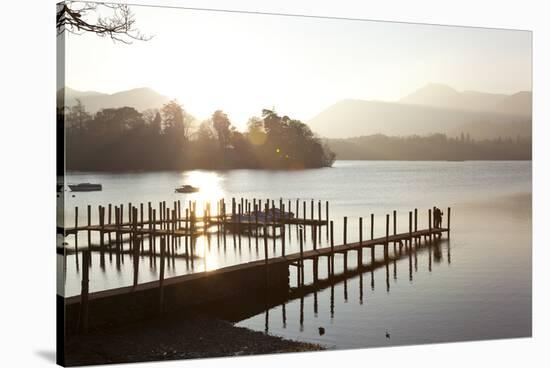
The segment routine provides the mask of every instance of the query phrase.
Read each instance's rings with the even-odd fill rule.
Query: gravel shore
[[[87,335],[70,337],[66,343],[66,365],[70,366],[147,361],[186,359],[263,354],[324,350],[323,346],[288,340],[243,328],[237,327],[226,321],[202,315],[188,315],[184,317],[172,317],[161,320],[143,322],[132,325],[100,331],[91,332]]]

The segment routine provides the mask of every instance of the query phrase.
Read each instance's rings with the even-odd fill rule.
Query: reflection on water
[[[425,257],[427,261],[425,272],[431,273],[433,264],[439,264],[443,262],[443,253],[445,253],[446,265],[451,265],[451,243],[449,239],[443,238],[428,242],[414,241],[412,245],[398,246],[396,252],[389,255],[387,259],[377,260],[373,262],[365,258],[353,268],[347,268],[342,256],[335,264],[335,275],[330,275],[327,268],[323,269],[326,274],[324,278],[315,278],[315,270],[305,265],[305,274],[311,273],[310,282],[303,285],[297,285],[289,290],[288,298],[276,306],[266,305],[266,309],[263,313],[241,321],[236,325],[257,329],[262,322],[264,333],[273,333],[281,335],[280,329],[286,330],[284,335],[295,333],[299,336],[308,329],[319,334],[314,337],[306,335],[308,339],[317,342],[323,342],[331,336],[331,326],[339,316],[340,304],[356,303],[359,307],[369,300],[364,296],[381,288],[389,295],[393,284],[398,280],[398,266],[406,268],[408,281],[412,284],[415,275],[418,271],[418,257]],[[307,326],[306,320],[319,320],[319,325],[316,329],[311,326]],[[304,307],[307,303],[313,304],[309,310]],[[384,275],[384,280],[380,283],[380,275]],[[298,331],[291,330],[297,327]],[[347,257],[354,253],[350,252]]]
[[[197,200],[197,212],[201,212],[203,199],[211,202],[215,214],[215,202],[221,198],[239,197],[291,201],[294,210],[296,198],[307,202],[307,213],[311,198],[330,202],[330,217],[335,223],[335,244],[343,243],[343,217],[348,216],[348,242],[358,241],[358,217],[364,217],[364,234],[370,234],[370,213],[374,214],[374,237],[384,236],[385,230],[385,215],[397,210],[397,232],[408,232],[408,211],[419,208],[419,228],[427,228],[427,207],[453,207],[452,248],[445,240],[431,251],[424,248],[408,253],[372,271],[359,273],[268,309],[267,313],[249,316],[237,325],[281,336],[343,348],[525,336],[531,335],[531,162],[344,162],[340,161],[332,168],[291,172],[277,172],[254,170],[209,171],[112,174],[106,173],[70,173],[69,182],[98,182],[103,184],[103,192],[79,193],[65,192],[67,207],[65,217],[69,227],[74,223],[74,207],[79,206],[79,224],[86,224],[85,206],[91,204],[95,218],[98,205],[124,205],[164,201],[169,205],[175,201]],[[196,238],[193,258],[183,257],[188,251],[183,238],[177,248],[178,257],[167,263],[166,277],[212,269],[263,258],[263,243],[257,244],[255,237],[221,237],[213,233]],[[132,285],[132,262],[128,254],[121,256],[118,263],[115,254],[105,253],[103,262],[100,255],[94,251],[90,273],[90,291]],[[62,261],[67,271],[57,287],[69,296],[80,292],[80,272],[73,254]],[[139,283],[158,279],[158,258],[139,257]],[[290,226],[286,235],[287,253],[298,251],[298,227]],[[199,186],[202,191],[192,194],[174,194],[174,188],[183,184]],[[280,255],[281,238],[270,239],[269,256]],[[313,248],[311,230],[306,228],[305,250]],[[306,262],[305,283],[313,283],[311,264]],[[319,231],[318,246],[327,246],[327,233]],[[357,264],[356,252],[350,252],[347,261],[350,267]],[[296,269],[291,267],[291,286],[296,293]],[[326,263],[320,261],[319,278],[326,277]],[[343,256],[337,255],[335,262],[337,270],[343,267]],[[383,261],[383,250],[378,246],[374,259]],[[86,245],[88,234],[80,233],[79,245]],[[74,235],[65,239],[70,249],[74,247]],[[97,234],[91,233],[92,243],[100,243]],[[370,252],[364,251],[365,266],[370,260]]]

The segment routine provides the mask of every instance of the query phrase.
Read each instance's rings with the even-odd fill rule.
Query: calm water
[[[337,284],[240,322],[237,325],[289,338],[319,343],[331,347],[344,348],[526,336],[531,335],[531,162],[382,162],[338,161],[333,168],[288,172],[248,170],[136,173],[123,174],[89,173],[70,173],[68,182],[98,182],[103,184],[103,192],[77,193],[65,192],[68,224],[74,224],[74,207],[79,206],[80,224],[85,224],[85,205],[91,204],[95,218],[98,205],[117,204],[134,204],[152,202],[158,209],[158,202],[164,200],[170,205],[174,200],[196,200],[200,211],[202,201],[210,200],[215,209],[215,201],[221,198],[243,197],[292,201],[293,212],[296,198],[307,201],[308,218],[311,199],[331,201],[330,216],[335,222],[335,243],[341,243],[343,216],[349,216],[348,241],[358,240],[358,217],[365,217],[365,234],[369,234],[368,217],[375,213],[375,237],[385,234],[385,214],[398,210],[398,231],[408,231],[408,211],[419,207],[419,228],[427,227],[427,209],[433,206],[453,208],[451,239],[431,249],[419,248],[414,258],[405,255],[396,262]],[[215,234],[197,239],[197,257],[193,263],[180,259],[169,263],[168,276],[208,270],[263,257],[262,247],[256,248],[254,239],[228,237],[225,247]],[[94,253],[89,286],[94,291],[132,284],[132,263],[128,257],[120,268],[107,256],[104,267],[100,267],[99,255]],[[58,291],[67,296],[78,295],[80,288],[80,275],[74,255],[68,255],[64,262],[65,273],[58,283]],[[150,268],[148,258],[141,258],[140,282],[158,279],[158,268]],[[174,187],[182,184],[198,185],[202,191],[194,194],[175,194]],[[288,231],[287,252],[297,250],[296,227]],[[273,247],[270,239],[270,256],[280,254],[279,242]],[[356,264],[355,252],[351,252],[348,261],[350,266]],[[82,232],[78,245],[86,245],[87,236]],[[342,258],[336,257],[336,271],[342,268]],[[320,275],[326,275],[325,262],[320,262]],[[309,230],[305,249],[312,248]],[[306,282],[311,282],[311,271],[306,268]],[[74,237],[66,237],[69,248],[73,246]],[[295,286],[295,275],[291,267],[291,285]],[[324,229],[320,241],[326,245]],[[371,258],[365,255],[365,264]]]

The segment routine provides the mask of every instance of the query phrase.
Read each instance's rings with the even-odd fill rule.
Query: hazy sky
[[[475,90],[499,93],[514,93],[521,90],[531,90],[531,32],[328,19],[143,7],[134,6],[136,25],[143,32],[154,36],[153,40],[126,45],[92,35],[68,36],[66,51],[66,82],[69,87],[80,90],[92,90],[109,93],[139,87],[148,86],[167,96],[177,98],[187,110],[198,118],[207,118],[215,109],[224,109],[237,126],[242,127],[250,116],[259,115],[262,108],[274,106],[278,112],[306,121],[330,105],[344,98],[387,100],[396,100],[430,82],[447,84],[459,90]]]

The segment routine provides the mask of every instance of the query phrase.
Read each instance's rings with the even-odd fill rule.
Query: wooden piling
[[[138,225],[137,224],[138,212],[137,208],[133,207],[132,210],[132,227],[133,231],[132,242],[130,243],[133,256],[133,286],[136,287],[138,283],[139,265],[139,238],[137,235],[137,229]]]
[[[370,231],[371,236],[371,240],[374,239],[374,214],[371,214],[370,218],[371,220],[371,224],[370,228],[371,232]]]
[[[78,230],[75,230],[75,238],[74,240],[76,258],[75,256],[76,263],[76,267],[78,272],[79,266],[78,247]],[[79,228],[78,227],[78,207],[75,207],[75,229]]]
[[[344,216],[343,225],[343,244],[346,245],[347,243],[347,216]]]
[[[431,245],[432,235],[432,211],[430,208],[428,211],[429,230],[429,239]]]
[[[282,222],[281,229],[281,236],[282,252],[282,256],[285,257],[285,253],[286,229],[286,218],[285,205],[281,202],[282,217],[281,222]]]
[[[263,228],[264,246],[264,254],[265,274],[265,281],[266,289],[268,286],[268,279],[269,275],[268,268],[268,246],[267,229],[267,225],[265,221],[264,224]],[[267,203],[266,206],[268,205]]]
[[[363,239],[363,218],[361,217],[359,217],[359,241],[360,247],[358,248],[357,261],[357,268],[359,268],[361,267],[363,262],[362,257],[363,247],[362,249]]]
[[[299,240],[300,248],[300,256],[298,272],[300,276],[299,279],[299,285],[303,285],[304,283],[304,264],[303,255],[304,251],[303,246],[303,241],[304,233],[303,229],[300,229],[299,232],[300,242]]]
[[[316,250],[317,250],[317,231],[318,227],[316,226],[312,226],[313,244],[313,249]]]
[[[408,241],[409,245],[409,250],[410,252],[410,247],[412,244],[412,220],[413,212],[411,211],[409,211],[409,237]]]
[[[388,213],[386,216],[386,238],[384,246],[384,252],[385,260],[387,260],[388,255],[389,237],[389,226],[390,216]]]
[[[329,274],[332,275],[334,274],[334,226],[333,221],[330,221],[330,245],[331,249],[330,262],[330,269]]]
[[[393,235],[396,235],[397,233],[397,215],[396,210],[393,210]]]
[[[87,205],[87,226],[90,227],[91,225],[91,205]],[[88,238],[88,249],[91,242],[91,232],[89,228],[87,232]]]
[[[451,207],[448,207],[447,210],[447,222],[448,236],[450,236],[451,224]]]
[[[164,284],[165,262],[165,240],[163,235],[160,240],[160,259],[159,282],[159,315],[162,316],[164,307],[163,308],[164,302]]]

